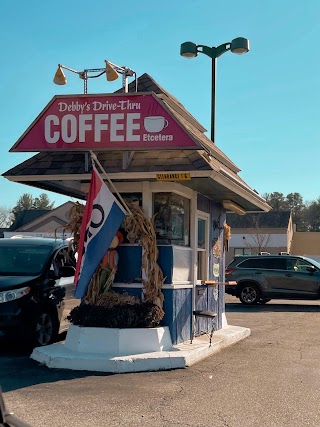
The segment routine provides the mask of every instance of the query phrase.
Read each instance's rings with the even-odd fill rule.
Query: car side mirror
[[[317,271],[316,267],[312,266],[308,266],[306,269],[308,272],[313,273]]]
[[[71,266],[62,266],[59,270],[59,274],[58,272],[59,277],[73,277],[75,274],[75,268]]]

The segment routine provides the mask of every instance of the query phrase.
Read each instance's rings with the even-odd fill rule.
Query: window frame
[[[210,219],[210,214],[202,211],[197,210],[196,215],[196,236],[197,268],[197,283],[201,283],[202,280],[208,280],[209,276],[209,235],[210,227],[209,229]],[[198,248],[198,226],[199,220],[205,221],[205,237],[204,248]],[[205,271],[205,277],[199,279],[199,256],[204,259],[202,261],[204,264],[203,270]],[[200,253],[203,254],[201,257]]]

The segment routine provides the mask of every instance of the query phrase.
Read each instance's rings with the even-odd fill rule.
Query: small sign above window
[[[191,176],[190,173],[164,173],[162,174],[156,174],[156,177],[157,181],[175,181],[177,180],[182,181],[187,180],[191,180]]]

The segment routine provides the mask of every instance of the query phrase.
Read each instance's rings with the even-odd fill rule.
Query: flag
[[[81,227],[77,262],[74,282],[76,286],[75,295],[76,298],[84,298],[90,281],[95,271],[109,247],[126,213],[104,182],[94,165],[93,166],[90,188],[85,208]]]

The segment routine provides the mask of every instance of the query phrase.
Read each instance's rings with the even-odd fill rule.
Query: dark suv
[[[239,256],[234,259],[225,270],[225,276],[226,282],[236,282],[236,285],[226,285],[225,288],[226,293],[238,297],[243,304],[263,304],[273,299],[286,299],[313,300],[320,299],[320,264],[313,260],[302,256],[280,255],[269,255],[253,255]]]
[[[74,287],[73,283],[75,270],[75,260],[69,249],[67,241],[57,239],[37,238],[1,238],[0,243],[0,336],[7,336],[26,341],[33,346],[41,346],[54,342],[60,332],[67,330],[69,323],[66,318],[72,308],[78,305],[80,301],[74,298]]]

